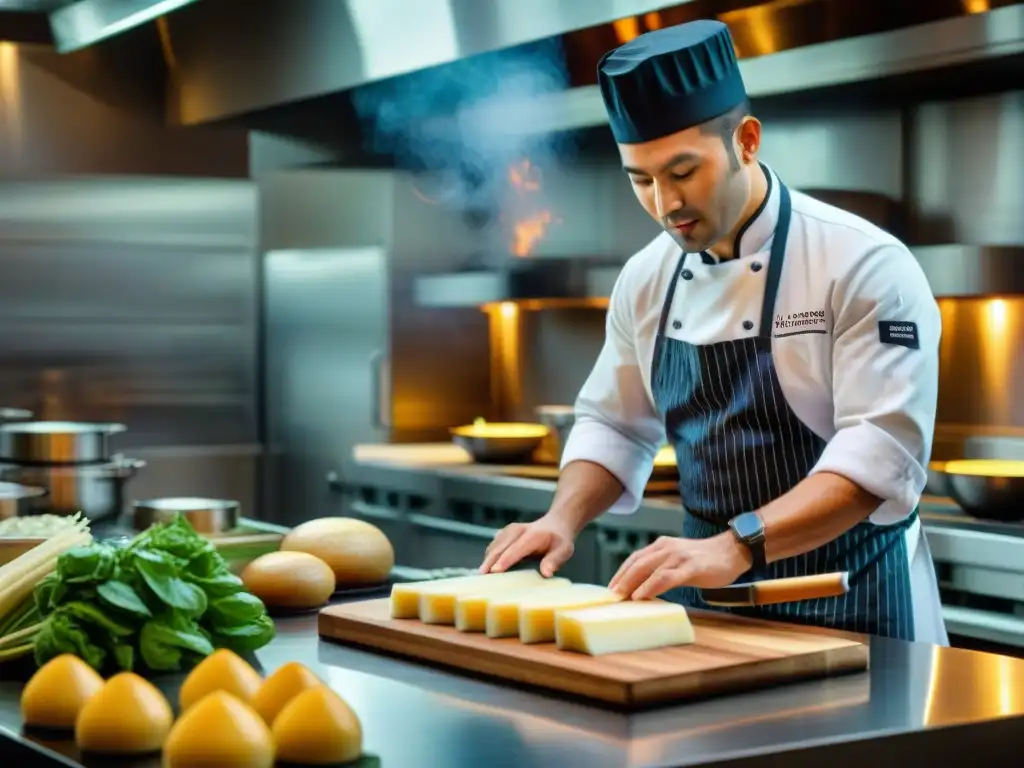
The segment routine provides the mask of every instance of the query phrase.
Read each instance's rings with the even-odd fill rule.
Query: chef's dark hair
[[[701,125],[700,128],[703,133],[718,135],[725,145],[733,172],[740,168],[739,157],[735,153],[732,140],[736,130],[746,116],[750,115],[750,105],[749,100],[745,100],[727,112]]]

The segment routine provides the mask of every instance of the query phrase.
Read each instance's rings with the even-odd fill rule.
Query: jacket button
[[[687,269],[682,269],[681,275],[684,280],[691,280],[694,276],[691,270]]]
[[[752,330],[754,325],[752,321],[748,320],[745,320],[742,325],[745,330]]]
[[[682,323],[678,320],[674,320],[672,323],[672,327],[677,330],[681,328],[682,327]]]
[[[762,264],[759,262],[754,261],[751,265],[751,269],[754,273],[759,272],[762,268]]]

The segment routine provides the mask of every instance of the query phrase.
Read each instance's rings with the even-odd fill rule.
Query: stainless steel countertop
[[[874,638],[868,672],[631,714],[626,714],[390,658],[318,640],[315,614],[279,620],[277,638],[255,656],[264,674],[291,660],[306,663],[348,701],[362,720],[366,753],[379,757],[382,768],[478,768],[488,763],[500,768],[585,766],[592,768],[635,766],[769,766],[783,752],[786,768],[819,767],[825,758],[831,768],[871,763],[873,768],[902,765],[909,760],[942,759],[952,764],[969,759],[989,767],[1019,765],[1019,735],[1024,725],[1024,660]],[[22,741],[18,700],[22,682],[8,676],[0,681],[0,764],[28,768],[30,754],[9,752]],[[115,764],[95,759],[80,761],[73,744],[30,740],[32,746],[52,749],[43,765],[104,767]],[[158,768],[158,758],[116,763],[120,768]],[[158,683],[174,702],[180,678],[170,676]]]
[[[520,467],[466,463],[453,463],[448,456],[451,446],[447,444],[424,446],[423,456],[430,456],[429,449],[436,448],[445,460],[432,463],[420,456],[413,456],[410,446],[400,445],[357,446],[351,464],[358,466],[358,478],[353,484],[377,485],[400,491],[435,496],[470,498],[484,504],[507,505],[510,492],[515,492],[515,507],[540,515],[547,511],[556,487],[555,479],[538,479],[519,476]],[[632,515],[604,515],[595,523],[600,527],[627,530],[643,530],[668,535],[679,535],[683,511],[680,497],[672,494],[646,495],[638,510]],[[1024,523],[1002,523],[980,520],[967,515],[950,498],[923,496],[920,511],[924,527],[969,528],[976,531],[1020,537],[1024,536]],[[362,457],[359,448],[372,448]]]

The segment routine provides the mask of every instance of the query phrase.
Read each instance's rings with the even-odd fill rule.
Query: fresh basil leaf
[[[102,669],[107,653],[91,641],[87,633],[68,614],[54,614],[45,621],[35,639],[34,652],[36,664],[41,666],[53,658],[66,653],[77,656],[98,671]]]
[[[119,668],[125,671],[132,671],[134,667],[134,660],[135,652],[133,646],[126,644],[119,644],[114,646],[113,651],[114,658]]]
[[[208,578],[185,575],[186,579],[202,588],[210,599],[217,599],[243,592],[245,588],[241,578],[227,571]]]
[[[54,596],[56,588],[61,584],[60,578],[56,572],[52,572],[37,584],[34,591],[34,598],[37,609],[41,615],[45,616],[49,614],[55,606]]]
[[[73,618],[80,623],[91,624],[101,629],[109,635],[122,638],[131,636],[136,632],[135,627],[115,620],[94,605],[82,602],[73,602],[62,605],[58,608],[54,615],[65,615]]]
[[[225,647],[238,653],[244,653],[256,651],[270,642],[276,636],[273,621],[265,615],[254,621],[243,625],[231,627],[219,627],[214,629],[213,634],[214,641],[217,645]]]
[[[107,545],[98,543],[72,548],[59,556],[56,571],[61,581],[67,584],[86,583],[94,583],[102,581],[108,578],[112,575],[116,562],[115,550]]]
[[[258,621],[266,614],[266,608],[261,600],[249,592],[240,592],[211,601],[204,617],[213,627],[215,632],[224,627],[234,627]]]
[[[148,618],[152,616],[152,612],[132,586],[122,581],[112,580],[99,585],[97,589],[97,594],[101,600],[111,606],[136,616]]]
[[[207,597],[202,589],[179,578],[175,564],[170,555],[158,551],[146,550],[137,550],[135,554],[135,566],[149,588],[165,604],[194,616],[201,616],[207,608]]]
[[[140,634],[139,647],[142,658],[148,667],[155,671],[175,671],[181,669],[184,650],[200,656],[207,656],[214,652],[214,646],[200,633],[195,625],[182,624],[179,616],[178,626],[173,626],[163,619],[152,619],[144,625]]]

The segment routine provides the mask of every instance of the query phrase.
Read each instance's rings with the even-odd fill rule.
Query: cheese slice
[[[390,596],[390,612],[392,618],[401,619],[415,619],[419,617],[419,608],[420,596],[425,586],[430,585],[449,584],[456,583],[470,579],[478,579],[479,575],[471,575],[424,581],[393,584]]]
[[[510,586],[493,583],[490,588],[472,594],[460,595],[455,600],[455,625],[458,630],[468,632],[482,632],[486,630],[487,608],[492,601],[513,599],[531,594],[538,590],[569,586],[571,583],[569,579],[558,577],[544,579],[539,583],[526,586]],[[518,621],[517,616],[512,625],[512,634],[518,634]]]
[[[455,600],[458,596],[490,590],[497,586],[517,587],[540,583],[543,579],[538,570],[483,574],[424,583],[418,586],[418,617],[423,623],[454,625]]]
[[[659,600],[642,600],[558,611],[555,616],[556,646],[561,650],[571,651],[595,656],[613,653],[625,653],[695,643],[695,633],[686,609],[681,605]]]
[[[545,590],[510,600],[496,600],[488,606],[488,635],[492,637],[506,636],[507,626],[504,622],[509,620],[514,610],[517,618],[516,633],[522,643],[536,643],[551,642],[555,640],[554,615],[556,610],[582,607],[617,602],[624,598],[606,587],[588,584],[573,584],[569,586]]]

